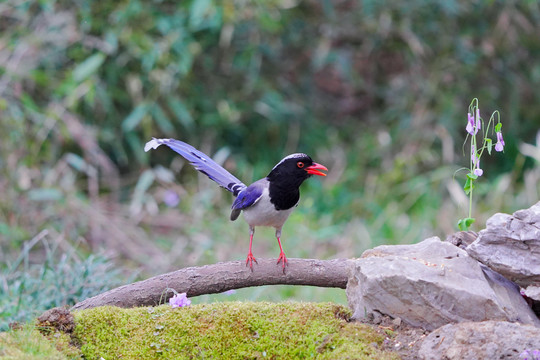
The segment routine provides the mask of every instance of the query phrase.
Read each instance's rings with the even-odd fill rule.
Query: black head
[[[269,190],[270,201],[274,204],[276,210],[285,210],[294,206],[298,203],[300,195],[299,188],[303,181],[312,175],[327,176],[318,170],[328,170],[324,166],[314,162],[308,155],[301,153],[296,153],[288,156],[281,160],[272,170],[267,177],[270,183]]]
[[[328,170],[324,166],[314,162],[308,155],[301,153],[296,153],[287,156],[278,163],[272,170],[267,177],[270,181],[284,185],[298,188],[302,183],[305,180],[312,175],[325,176],[327,175],[318,170]]]

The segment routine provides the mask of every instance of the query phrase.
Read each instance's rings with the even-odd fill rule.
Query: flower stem
[[[471,187],[469,194],[469,211],[468,218],[472,218],[472,204],[473,188],[473,184],[471,183]],[[470,180],[472,181],[470,182],[475,181],[474,180]]]

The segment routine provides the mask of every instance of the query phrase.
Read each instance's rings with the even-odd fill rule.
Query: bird
[[[275,235],[280,249],[280,253],[276,264],[282,264],[284,274],[287,261],[281,242],[281,236],[282,228],[292,211],[297,207],[300,197],[299,187],[307,179],[313,175],[326,176],[322,171],[329,171],[325,166],[313,161],[311,157],[303,153],[294,153],[285,157],[274,166],[267,176],[254,182],[248,186],[215,162],[207,155],[188,144],[179,140],[168,138],[152,138],[144,147],[145,153],[162,145],[165,145],[189,161],[194,168],[234,195],[235,199],[231,207],[230,220],[235,221],[241,213],[249,226],[250,235],[249,250],[246,260],[246,264],[253,272],[253,262],[258,263],[252,252],[252,246],[255,228],[259,226],[271,227],[275,228]]]

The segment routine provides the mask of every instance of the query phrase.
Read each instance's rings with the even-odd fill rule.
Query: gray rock
[[[380,246],[365,252],[362,257],[354,262],[346,289],[349,305],[354,312],[353,318],[359,319],[379,313],[400,319],[410,325],[432,330],[449,323],[468,321],[503,320],[516,321],[539,326],[540,322],[525,302],[516,285],[482,265],[472,258],[463,250],[447,242],[442,242],[435,237],[413,245]]]
[[[523,292],[524,295],[536,301],[540,301],[540,286],[528,286]]]
[[[540,349],[540,329],[533,326],[501,321],[487,321],[483,322],[467,322],[446,325],[434,331],[421,341],[418,357],[424,360],[466,360],[489,359],[524,359],[523,353],[528,350],[529,354],[536,350]]]
[[[452,234],[448,236],[447,237],[445,241],[449,242],[458,247],[465,250],[468,245],[475,241],[478,236],[479,235],[475,232],[471,231],[461,231]]]
[[[540,319],[540,287],[538,286],[531,286],[533,285],[529,286],[521,292],[523,295],[527,297],[526,300],[533,311]]]
[[[489,218],[485,229],[480,232],[477,239],[465,249],[469,255],[511,280],[523,287],[531,285],[540,285],[540,202],[528,209],[517,211],[512,215],[498,213]]]

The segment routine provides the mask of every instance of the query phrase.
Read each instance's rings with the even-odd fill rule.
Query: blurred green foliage
[[[85,258],[81,258],[71,249],[61,249],[65,244],[50,244],[45,238],[47,231],[43,231],[23,247],[18,257],[5,263],[0,270],[0,331],[7,331],[9,323],[18,322],[24,322],[39,315],[46,310],[51,308],[74,304],[79,301],[98,294],[112,287],[119,286],[121,277],[119,269],[114,269],[112,261],[101,255],[91,255]],[[39,262],[31,258],[37,256],[41,257]]]
[[[536,1],[388,1],[288,0],[168,1],[14,0],[0,3],[0,261],[17,256],[22,244],[47,229],[49,241],[76,243],[82,255],[105,248],[125,266],[141,266],[151,274],[181,266],[243,258],[247,240],[246,224],[228,222],[227,211],[232,198],[193,170],[170,151],[143,152],[143,144],[153,136],[180,138],[217,158],[246,183],[261,177],[286,154],[302,150],[330,168],[329,177],[304,184],[302,204],[284,227],[285,250],[291,257],[352,257],[373,246],[385,243],[411,243],[432,235],[444,236],[456,230],[456,221],[466,213],[467,203],[453,172],[468,163],[463,151],[467,107],[473,97],[479,98],[486,115],[497,108],[501,113],[506,143],[505,154],[483,163],[485,174],[479,183],[474,213],[480,230],[488,216],[498,211],[512,212],[538,201],[540,142],[531,146],[540,124],[540,25],[540,7]],[[272,232],[257,232],[255,256],[276,254]],[[167,208],[164,198],[172,191],[181,197],[178,208]]]

